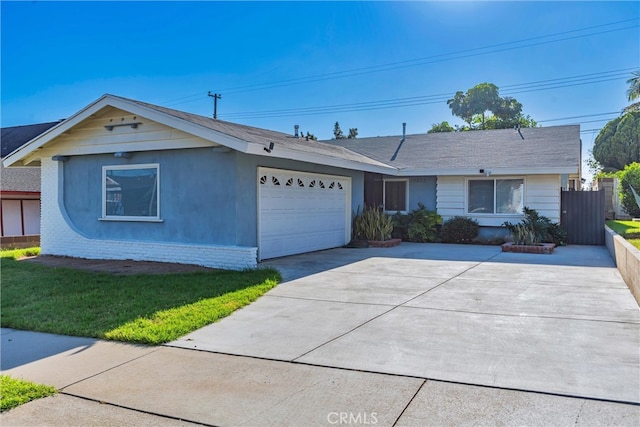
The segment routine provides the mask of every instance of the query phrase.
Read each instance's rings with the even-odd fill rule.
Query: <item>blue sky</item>
[[[625,95],[630,70],[640,68],[640,3],[633,1],[611,2],[132,2],[1,2],[1,122],[3,127],[50,121],[68,117],[107,92],[203,115],[212,115],[213,103],[207,92],[223,94],[217,108],[220,119],[292,133],[294,123],[324,140],[332,137],[333,124],[338,120],[344,132],[356,126],[361,137],[400,134],[405,121],[408,133],[426,132],[435,122],[463,123],[451,115],[446,99],[479,83],[490,82],[501,88],[501,95],[512,95],[524,105],[523,111],[546,126],[581,122],[585,153],[591,146],[598,130],[628,104]]]

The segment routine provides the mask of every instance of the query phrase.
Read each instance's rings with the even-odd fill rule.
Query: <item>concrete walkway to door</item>
[[[285,281],[256,302],[220,322],[196,331],[169,345],[179,347],[336,368],[398,375],[501,388],[640,404],[640,310],[604,247],[573,246],[557,248],[553,255],[502,254],[499,247],[403,243],[397,248],[337,249],[283,258],[262,263],[280,269]]]

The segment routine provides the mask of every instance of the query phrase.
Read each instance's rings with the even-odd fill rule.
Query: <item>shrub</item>
[[[524,207],[525,218],[519,224],[512,224],[506,221],[503,225],[508,229],[512,236],[515,244],[522,245],[536,245],[542,242],[552,242],[558,245],[562,245],[566,244],[566,232],[556,223],[552,223],[549,218],[541,215],[535,210]]]
[[[358,209],[353,220],[353,237],[356,239],[384,241],[390,240],[393,227],[393,221],[390,216],[376,208],[366,208],[361,214]]]
[[[450,243],[471,243],[476,238],[479,233],[479,225],[477,221],[470,218],[457,216],[446,221],[443,225],[441,231],[441,238],[443,242]]]
[[[393,217],[393,225],[392,238],[399,238],[408,242],[409,238],[408,232],[409,224],[411,216],[406,214],[402,214],[398,211]]]
[[[418,202],[418,209],[413,210],[409,215],[407,234],[408,234],[408,240],[414,242],[431,242],[436,241],[438,234],[438,225],[441,224],[442,218],[434,211],[430,211],[422,204]]]
[[[620,188],[622,199],[622,204],[625,211],[632,217],[640,217],[640,208],[636,202],[633,194],[630,189],[630,185],[638,192],[640,192],[640,163],[635,162],[625,166],[624,170],[619,172],[620,182]]]

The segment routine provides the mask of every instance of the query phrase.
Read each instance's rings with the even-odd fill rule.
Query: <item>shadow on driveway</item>
[[[259,267],[272,267],[277,269],[281,272],[284,281],[293,280],[340,267],[371,258],[391,258],[444,261],[490,262],[495,263],[524,264],[587,267],[616,267],[605,246],[566,246],[556,248],[553,254],[535,254],[503,253],[500,246],[469,245],[403,242],[400,246],[389,248],[339,248],[279,258],[267,260],[260,263]]]

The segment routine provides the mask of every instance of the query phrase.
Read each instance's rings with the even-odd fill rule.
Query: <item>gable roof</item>
[[[60,121],[52,122],[1,128],[1,133],[0,137],[1,145],[1,157],[3,158],[32,139],[59,123]]]
[[[403,141],[401,136],[330,140],[324,142],[343,147],[397,168],[399,175],[419,174],[444,175],[477,174],[481,168],[494,174],[553,173],[577,173],[580,166],[580,156],[581,146],[579,125],[569,125],[538,128],[520,128],[522,138],[516,129],[433,133],[408,135]]]
[[[94,114],[108,107],[113,107],[183,131],[211,142],[212,147],[222,145],[241,152],[263,156],[277,157],[357,170],[366,170],[380,172],[393,171],[393,168],[378,161],[338,146],[309,141],[284,133],[227,122],[203,116],[171,109],[112,95],[104,95],[99,99],[19,149],[4,160],[4,166],[22,163],[30,163],[39,158],[38,150],[47,145],[55,144],[55,138],[77,125]],[[263,149],[274,143],[274,149],[268,152]]]
[[[32,164],[44,155],[51,155],[51,150],[41,152],[43,148],[55,146],[56,138],[104,109],[115,108],[182,131],[201,138],[201,146],[224,146],[243,153],[287,159],[350,169],[400,176],[423,175],[459,175],[478,174],[480,169],[496,174],[573,174],[579,171],[581,146],[579,125],[521,129],[522,137],[513,129],[407,135],[405,139],[401,136],[332,140],[317,142],[280,132],[237,124],[112,95],[105,95],[67,119],[56,124],[10,154],[3,162],[4,166]],[[95,152],[58,153],[62,155],[95,154]],[[264,150],[273,142],[274,150]]]

